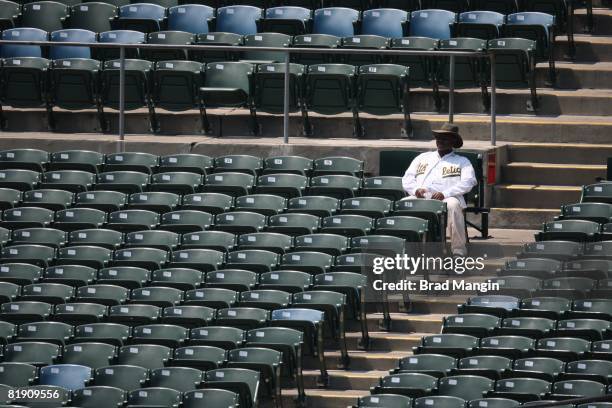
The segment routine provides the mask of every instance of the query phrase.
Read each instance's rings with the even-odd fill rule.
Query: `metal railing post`
[[[496,85],[495,62],[495,54],[491,52],[490,56],[491,72],[491,84],[490,107],[490,116],[491,114],[490,123],[491,121],[490,130],[490,141],[492,146],[496,146]]]
[[[449,64],[449,108],[448,106],[449,113],[448,122],[453,124],[454,118],[454,99],[455,63],[455,56],[451,54]]]
[[[119,140],[123,142],[125,138],[125,118],[124,114],[125,106],[125,48],[120,46],[120,61],[119,84]],[[120,144],[123,150],[123,143]]]
[[[283,135],[284,143],[287,144],[289,143],[289,105],[290,83],[289,79],[290,71],[290,52],[286,50],[285,54],[284,75],[283,100]]]

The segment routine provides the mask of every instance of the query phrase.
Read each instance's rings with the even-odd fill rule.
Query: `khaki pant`
[[[447,205],[447,234],[450,238],[451,248],[452,253],[463,256],[467,255],[466,241],[465,220],[462,208],[458,199],[454,197],[448,197],[443,200]],[[410,196],[409,199],[418,199],[414,196]]]

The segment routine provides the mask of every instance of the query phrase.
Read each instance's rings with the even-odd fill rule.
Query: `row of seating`
[[[251,6],[231,6],[215,9],[199,4],[188,4],[166,8],[156,4],[144,2],[127,5],[118,8],[110,4],[97,2],[87,3],[70,7],[58,2],[50,1],[27,3],[22,7],[8,0],[3,0],[0,6],[5,16],[0,27],[13,28],[17,26],[36,28],[49,32],[68,28],[88,30],[99,33],[115,29],[125,29],[146,32],[159,31],[163,29],[188,32],[192,34],[205,34],[209,32],[224,32],[245,35],[255,34],[259,32],[276,32],[290,35],[311,34],[324,34],[340,37],[349,37],[359,34],[381,36],[387,38],[398,38],[408,35],[447,39],[455,22],[460,23],[459,27],[480,24],[488,25],[493,30],[499,29],[506,21],[505,14],[478,9],[468,12],[458,13],[434,7],[409,13],[403,10],[386,8],[368,10],[361,13],[354,9],[334,7],[312,10],[300,7],[289,6],[269,8],[265,11]],[[508,14],[507,22],[512,25],[530,24],[539,24],[549,28],[554,25],[554,16],[536,9]]]
[[[469,408],[485,407],[496,408],[517,408],[521,406],[528,407],[538,404],[554,401],[548,400],[543,400],[528,402],[521,404],[513,399],[503,398],[481,398],[468,401],[455,397],[445,396],[430,396],[413,399],[404,395],[394,394],[377,394],[360,397],[357,403],[353,408],[388,407],[391,408],[406,408],[421,407],[425,405],[442,408],[446,407]],[[609,403],[596,402],[596,403],[581,404],[575,405],[570,404],[558,405],[563,408],[609,408]]]
[[[472,296],[463,304],[458,307],[459,313],[484,313],[502,318],[515,317],[542,317],[551,319],[572,318],[601,318],[609,320],[611,316],[609,306],[611,300],[603,298],[572,300],[562,298],[548,297],[527,298],[521,299],[516,297],[499,295]]]
[[[569,299],[580,299],[588,297],[605,297],[609,296],[612,285],[612,280],[608,279],[597,280],[584,277],[573,276],[569,277],[559,277],[547,279],[540,279],[529,276],[521,275],[515,276],[507,276],[490,278],[490,282],[499,285],[499,290],[487,292],[524,298],[539,296],[554,296],[563,297]]]
[[[184,393],[179,393],[173,390],[160,387],[153,387],[134,390],[128,393],[116,387],[104,386],[93,386],[81,388],[71,393],[63,387],[46,385],[31,386],[32,392],[49,392],[49,395],[54,396],[53,403],[63,406],[73,405],[85,408],[91,408],[103,406],[120,408],[126,404],[130,406],[155,405],[156,400],[171,404],[181,403],[183,408],[204,408],[214,404],[231,407],[239,406],[240,398],[239,394],[224,388],[212,388],[189,391]],[[234,380],[222,381],[215,377],[215,373],[233,376],[239,376],[258,373],[248,369],[244,371],[222,369],[211,373],[211,380],[208,384],[215,387],[231,387],[236,384]],[[2,403],[11,404],[6,406],[15,407],[23,406],[14,404],[27,403],[27,400],[19,399],[7,399]],[[0,386],[1,392],[7,396],[10,388],[6,386]],[[56,366],[49,368],[45,373],[51,370],[61,370]],[[108,368],[112,371],[118,368],[122,370],[125,366]],[[170,407],[174,405],[163,405]]]
[[[105,154],[86,150],[64,150],[51,153],[36,149],[11,149],[0,151],[0,169],[23,169],[41,172],[56,170],[78,170],[94,173],[122,170],[135,171],[152,174],[173,171],[182,171],[207,175],[212,172],[235,171],[258,175],[265,173],[291,173],[309,176],[315,176],[333,174],[342,174],[363,177],[364,162],[351,157],[333,156],[312,159],[300,156],[272,156],[264,158],[247,155],[226,155],[215,157],[199,154],[187,153],[158,156],[153,154],[140,152],[125,152]]]
[[[380,379],[380,384],[371,389],[372,394],[383,393],[390,393],[403,395],[415,398],[431,395],[453,397],[443,406],[456,407],[463,407],[466,401],[487,397],[492,398],[508,398],[521,402],[538,401],[542,399],[549,399],[553,400],[580,396],[589,397],[601,396],[606,394],[606,385],[592,380],[567,380],[551,383],[541,379],[515,377],[508,379],[494,380],[477,375],[455,375],[438,379],[427,374],[415,373],[390,374]],[[428,405],[426,399],[415,401],[415,405],[424,407],[433,405],[434,399]],[[437,405],[442,405],[440,400]]]
[[[598,259],[605,260],[609,258],[612,242],[608,241],[592,242],[585,242],[563,241],[549,240],[551,241],[543,241],[524,244],[520,252],[516,254],[517,258],[542,258],[562,261],[581,260]]]
[[[498,276],[518,276],[523,275],[543,279],[574,274],[580,276],[596,279],[603,279],[612,278],[612,262],[607,259],[602,259],[594,256],[586,259],[575,259],[564,262],[555,259],[541,258],[522,258],[506,261],[505,265],[496,271]],[[601,252],[597,251],[594,253],[598,254]]]

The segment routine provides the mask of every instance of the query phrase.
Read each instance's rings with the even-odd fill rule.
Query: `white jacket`
[[[452,197],[456,197],[459,201],[463,209],[466,205],[463,195],[469,192],[477,183],[473,167],[468,159],[453,152],[447,154],[443,157],[440,157],[437,151],[422,153],[413,160],[402,179],[403,188],[409,195],[414,196],[416,190],[422,188],[432,192],[441,192],[445,198]]]

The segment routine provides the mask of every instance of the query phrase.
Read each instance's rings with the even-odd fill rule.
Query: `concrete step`
[[[390,373],[387,371],[376,370],[368,371],[358,371],[328,370],[329,376],[329,383],[328,390],[362,390],[366,391],[379,383],[379,379],[384,376]],[[317,380],[320,376],[320,371],[316,370],[303,370],[304,378],[305,388],[317,388]]]
[[[549,221],[553,220],[554,216],[559,215],[559,209],[517,208],[502,208],[496,207],[491,209],[489,220],[490,226],[496,228],[519,228],[540,229],[543,223]],[[533,235],[530,239],[533,240]]]
[[[588,89],[612,89],[612,80],[609,79],[612,71],[612,62],[590,62],[582,63],[567,61],[560,61],[555,64],[557,77],[556,84],[556,89],[577,89],[581,88]],[[545,87],[549,78],[549,63],[538,63],[536,67],[536,83],[538,87]]]
[[[542,208],[546,209],[553,208],[560,208],[561,205],[580,201],[581,188],[576,186],[533,185],[525,184],[501,184],[494,186],[493,192],[493,202],[492,206],[497,207],[514,208],[512,207],[524,208],[528,206],[532,208]]]
[[[349,370],[390,370],[396,367],[399,359],[413,354],[411,351],[395,351],[391,352],[385,351],[353,351],[349,353],[350,362],[349,365]],[[341,355],[340,351],[325,351],[325,358],[328,370],[336,370],[341,369]],[[303,360],[303,365],[304,369],[313,370],[319,369],[319,365],[318,358],[314,358],[310,356],[305,356]]]
[[[608,62],[612,61],[612,37],[604,35],[596,35],[576,34],[574,37],[576,48],[575,62]],[[555,40],[556,41],[555,56],[556,61],[562,61],[567,60],[568,50],[567,36],[557,36]]]
[[[612,35],[612,13],[609,8],[598,7],[594,3],[593,13],[594,29],[592,34],[599,35]],[[579,9],[575,11],[574,27],[575,33],[581,33],[585,31],[587,24],[586,9]]]
[[[502,183],[523,184],[536,184],[545,183],[551,185],[580,186],[594,183],[598,177],[605,177],[606,173],[606,165],[600,164],[558,164],[526,162],[512,162],[502,166],[501,179]]]
[[[363,390],[344,390],[310,389],[306,389],[307,400],[306,401],[306,408],[346,408],[349,406],[356,405],[359,397],[369,395],[369,391]],[[294,400],[297,395],[297,390],[293,389],[288,390],[282,390],[283,406],[291,408],[296,406]],[[269,408],[273,407],[270,402],[265,402],[271,405],[263,405],[262,408]]]
[[[526,144],[522,143],[514,143],[506,146],[508,154],[507,160],[512,163],[523,162],[552,163],[565,164],[605,165],[609,157],[612,157],[612,145],[573,144],[563,143],[530,143]]]

